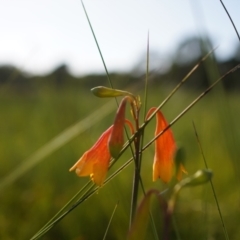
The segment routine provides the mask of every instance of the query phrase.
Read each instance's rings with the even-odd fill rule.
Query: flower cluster
[[[138,131],[139,123],[138,117],[140,108],[140,101],[134,96],[131,93],[119,90],[102,87],[97,87],[91,90],[92,92],[99,97],[111,97],[124,96],[118,108],[113,125],[111,126],[102,134],[94,145],[82,155],[82,156],[70,170],[71,171],[75,170],[78,176],[90,176],[93,182],[100,186],[102,185],[105,180],[111,157],[117,158],[124,144],[124,125],[127,124],[130,129],[132,134],[134,134]],[[170,181],[173,174],[174,162],[174,158],[176,150],[176,144],[171,130],[161,111],[155,108],[151,108],[147,113],[146,120],[156,111],[155,149],[155,153],[153,167],[153,182],[159,178],[161,178],[166,183]],[[125,119],[126,102],[129,102],[131,106],[131,111],[135,124],[135,128],[129,120]],[[182,164],[179,169],[179,177],[184,169]],[[158,137],[157,137],[163,130],[164,132]]]

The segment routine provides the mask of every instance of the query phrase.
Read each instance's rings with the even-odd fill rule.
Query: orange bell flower
[[[111,157],[108,147],[108,143],[109,137],[110,136],[112,132],[113,126],[111,126],[104,132],[93,146],[87,151],[83,154],[83,155],[69,171],[71,171],[75,170],[77,175],[80,176],[87,176],[89,175],[93,182],[100,186],[101,186],[106,176],[109,164]]]
[[[118,156],[123,146],[124,142],[124,127],[125,121],[130,127],[132,126],[130,122],[125,119],[125,114],[126,104],[128,100],[129,102],[129,97],[124,97],[126,98],[123,98],[118,108],[115,119],[113,125],[113,129],[109,139],[108,145],[111,156],[115,158]]]
[[[170,128],[168,128],[162,135],[155,140],[155,153],[153,167],[153,181],[155,181],[159,178],[161,178],[166,183],[170,181],[172,177],[173,169],[173,165],[176,148],[175,140],[174,139],[173,134]],[[168,126],[168,124],[163,115],[161,111],[159,110],[156,114],[157,122],[156,126],[155,135],[156,136]],[[147,118],[156,110],[155,106],[148,111]]]

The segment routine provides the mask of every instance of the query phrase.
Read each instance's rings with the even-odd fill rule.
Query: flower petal
[[[120,104],[114,120],[113,129],[108,143],[109,149],[110,152],[112,157],[117,158],[123,146],[124,142],[124,129],[125,119],[125,115],[126,103],[131,99],[128,97],[124,97],[126,98],[123,98]]]
[[[155,140],[155,152],[153,168],[153,181],[155,181],[159,178],[161,178],[166,183],[170,181],[172,176],[173,168],[173,161],[176,149],[176,146],[173,134],[170,128],[168,128],[162,135]],[[161,111],[160,110],[156,112],[157,121],[155,135],[156,136],[164,130],[168,125],[168,124],[163,115]],[[148,116],[150,116],[156,109],[155,107],[150,109],[147,115]]]
[[[110,135],[112,131],[113,126],[112,126],[106,130],[100,137],[94,145],[87,151],[83,154],[83,155],[69,171],[71,171],[75,170],[77,175],[80,176],[85,176],[90,175],[91,179],[98,185],[102,185],[102,184],[105,179],[111,157],[110,153],[108,149],[108,140]]]

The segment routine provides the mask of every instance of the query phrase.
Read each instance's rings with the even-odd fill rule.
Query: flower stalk
[[[89,175],[92,181],[98,186],[102,186],[106,177],[110,161],[111,158],[118,159],[124,145],[124,128],[126,123],[130,128],[131,133],[134,137],[133,142],[134,146],[133,157],[135,165],[133,179],[133,183],[131,200],[130,219],[130,228],[133,222],[134,217],[136,213],[139,188],[139,184],[141,180],[141,172],[142,148],[144,129],[144,127],[140,127],[140,120],[139,120],[141,105],[139,97],[134,96],[132,93],[125,91],[103,87],[97,87],[92,89],[93,94],[101,98],[122,96],[123,97],[118,107],[113,124],[104,132],[93,146],[89,150],[85,152],[75,165],[69,170],[71,171],[75,170],[78,176],[85,176]],[[163,135],[155,139],[155,153],[153,167],[153,181],[155,181],[159,178],[166,183],[170,181],[173,175],[174,156],[177,148],[175,142],[172,131],[162,113],[158,108],[154,107],[148,111],[145,118],[147,122],[153,115],[156,116],[156,124],[155,137],[164,131]],[[127,103],[129,103],[133,122],[130,121],[125,118]],[[180,168],[180,172],[185,170],[182,165]],[[180,176],[181,172],[177,175]]]

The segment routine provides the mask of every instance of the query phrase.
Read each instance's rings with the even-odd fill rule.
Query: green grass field
[[[218,89],[211,92],[207,95],[179,120],[172,128],[177,142],[185,149],[186,155],[185,166],[189,174],[193,174],[199,169],[205,168],[204,163],[193,128],[194,121],[209,168],[214,172],[213,182],[229,238],[233,240],[239,239],[240,205],[239,186],[240,127],[240,110],[239,105],[240,97],[238,93],[226,93]],[[15,181],[3,188],[0,193],[0,239],[8,240],[17,239],[29,239],[68,202],[77,191],[87,182],[89,178],[79,178],[73,173],[69,173],[69,169],[84,152],[89,149],[99,136],[113,121],[117,107],[112,112],[52,153],[22,175]],[[70,87],[57,89],[49,87],[41,88],[31,93],[17,94],[13,92],[1,93],[0,98],[0,150],[0,184],[4,183],[6,177],[16,170],[23,164],[28,161],[28,157],[57,135],[70,126],[83,119],[109,101],[108,99],[96,99],[87,88]],[[133,163],[123,171],[100,191],[78,207],[46,234],[42,239],[102,239],[115,205],[119,200],[119,204],[108,232],[107,239],[125,239],[128,229],[133,169]],[[180,194],[177,204],[171,233],[172,239],[225,239],[223,228],[210,184],[206,184],[195,188],[186,188]],[[170,123],[199,93],[181,90],[161,109]],[[152,145],[143,154],[142,178],[146,189],[155,188],[164,190],[166,186],[159,181],[152,183],[152,168],[154,149]],[[169,88],[155,86],[149,88],[148,106],[158,106],[169,92]],[[109,175],[130,158],[130,153],[126,152],[118,161],[110,171]],[[146,142],[153,138],[155,120],[147,127],[145,139]],[[158,229],[161,229],[160,210],[153,203],[154,215],[158,220],[156,224]],[[152,239],[151,227],[146,239]],[[135,93],[143,97],[143,90]],[[140,198],[144,195],[140,192]]]

